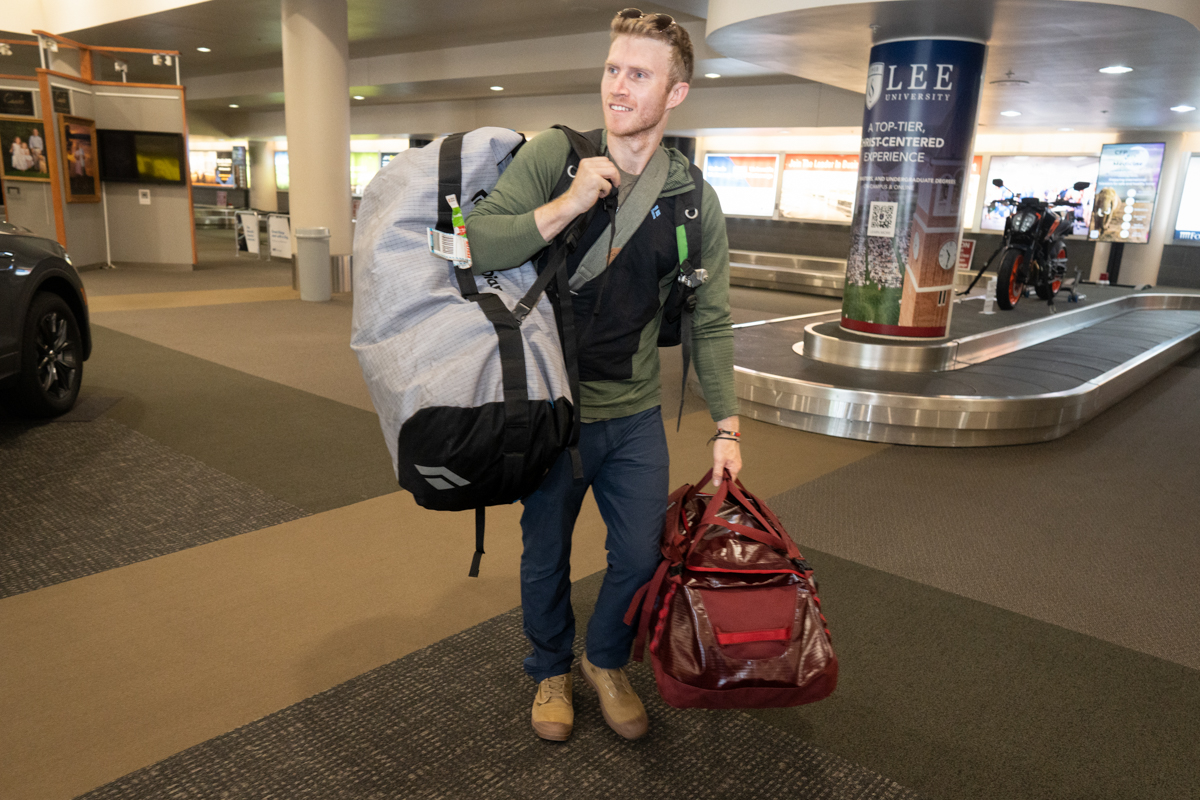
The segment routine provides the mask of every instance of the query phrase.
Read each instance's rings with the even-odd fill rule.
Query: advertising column
[[[945,39],[882,42],[871,49],[850,253],[848,258],[841,326],[848,331],[878,336],[908,338],[942,338],[948,334],[959,245],[986,48],[981,42]]]

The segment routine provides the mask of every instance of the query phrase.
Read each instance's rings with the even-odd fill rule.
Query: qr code
[[[871,201],[869,209],[868,236],[895,238],[897,202]]]

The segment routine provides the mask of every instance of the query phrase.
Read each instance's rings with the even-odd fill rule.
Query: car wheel
[[[83,372],[83,350],[82,339],[76,318],[67,303],[57,295],[43,292],[35,295],[25,320],[22,342],[21,369],[16,389],[16,399],[20,409],[32,416],[44,418],[58,416],[70,410],[78,397]]]

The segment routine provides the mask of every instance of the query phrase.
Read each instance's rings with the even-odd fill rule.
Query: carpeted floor
[[[802,541],[826,552],[1200,670],[1200,522],[1200,414],[1195,413],[1195,399],[1200,393],[1200,373],[1193,369],[1172,369],[1079,430],[1054,442],[1012,447],[947,449],[891,447],[776,498],[777,512],[792,521]]]
[[[1180,800],[1197,796],[1200,775],[1200,671],[824,553],[804,544],[804,529],[794,512],[782,519],[815,569],[840,666],[838,690],[828,699],[809,706],[751,713],[758,718],[937,800],[1009,798],[1024,800]]]
[[[0,425],[0,523],[0,597],[8,597],[306,516],[304,511],[208,467],[108,418],[70,425]]]
[[[92,392],[123,395],[123,400],[107,414],[110,418],[288,503],[311,512],[337,508],[398,490],[376,414],[101,327],[93,324],[94,352],[86,366],[84,379]],[[302,351],[285,356],[296,367],[305,361]]]
[[[643,743],[621,742],[601,723],[589,688],[578,687],[579,730],[566,746],[541,743],[527,728],[532,687],[516,666],[524,650],[515,619],[519,508],[496,509],[483,576],[467,580],[470,519],[420,511],[396,488],[376,419],[346,388],[348,350],[329,345],[347,332],[345,303],[306,308],[289,301],[249,302],[255,287],[287,284],[278,266],[215,260],[196,273],[105,272],[84,277],[114,310],[95,315],[96,354],[86,367],[85,392],[123,399],[90,423],[0,427],[0,472],[24,458],[29,468],[0,495],[0,531],[19,519],[35,545],[18,551],[2,539],[5,587],[19,576],[29,587],[0,600],[0,798],[63,800],[98,787],[96,798],[551,796],[567,779],[580,789],[563,797],[906,797],[1044,800],[1170,799],[1200,797],[1200,673],[1196,668],[1196,550],[1199,353],[1062,441],[1022,447],[956,451],[892,447],[819,436],[744,420],[747,483],[779,511],[816,568],[842,666],[840,688],[829,700],[799,709],[742,713],[676,712],[653,702],[655,729]],[[682,432],[669,434],[673,483],[697,479],[706,467],[711,422],[700,399],[687,396]],[[837,307],[837,300],[734,289],[738,322]],[[603,527],[589,500],[576,544],[581,575],[603,566]],[[680,373],[678,348],[663,352],[664,416],[674,423]],[[599,572],[574,584],[581,624],[593,603]],[[173,537],[188,548],[140,561]],[[65,503],[53,493],[59,475],[69,478]],[[650,695],[649,673],[639,667],[634,679]],[[267,508],[293,520],[268,527]],[[204,292],[237,293],[222,306]]]
[[[270,716],[83,795],[82,800],[147,800],[151,798],[456,798],[569,798],[573,800],[666,797],[700,800],[757,800],[772,797],[812,800],[901,800],[918,796],[898,784],[739,712],[682,711],[665,706],[657,697],[649,668],[634,669],[631,679],[647,702],[652,733],[630,744],[606,728],[593,693],[576,674],[576,732],[566,744],[540,741],[528,727],[533,685],[518,666],[527,646],[521,633],[520,610],[516,609]],[[582,596],[599,583],[594,578],[576,590]]]

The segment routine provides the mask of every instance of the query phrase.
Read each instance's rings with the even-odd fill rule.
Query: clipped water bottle
[[[998,279],[994,277],[989,280],[987,285],[984,302],[984,307],[980,314],[990,315],[995,313],[994,305],[998,286]]]

